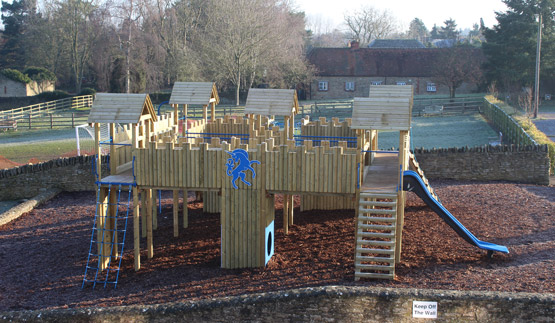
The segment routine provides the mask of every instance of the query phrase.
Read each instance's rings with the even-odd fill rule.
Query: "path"
[[[536,119],[532,120],[538,129],[539,130],[546,134],[546,135],[551,141],[555,142],[555,112],[543,112],[538,115],[538,119]]]

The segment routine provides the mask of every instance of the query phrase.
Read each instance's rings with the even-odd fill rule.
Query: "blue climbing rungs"
[[[135,184],[125,183],[118,184],[97,182],[97,184],[105,184],[109,187],[98,186],[97,196],[96,209],[91,236],[91,240],[82,286],[83,289],[85,284],[92,283],[93,288],[98,284],[103,284],[105,288],[109,284],[113,284],[116,289],[123,256],[127,224],[131,202],[132,190]],[[127,201],[121,199],[122,195],[122,188],[127,191]],[[117,202],[113,203],[114,195],[111,194],[116,194],[117,198]],[[103,201],[100,201],[100,195],[105,195]],[[93,248],[98,249],[93,253]],[[113,214],[109,211],[113,209]],[[119,243],[117,239],[121,239]]]

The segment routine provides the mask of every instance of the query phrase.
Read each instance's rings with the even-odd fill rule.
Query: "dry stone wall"
[[[508,293],[494,292],[466,292],[438,290],[397,289],[385,288],[342,286],[326,286],[268,293],[219,298],[207,300],[144,306],[136,306],[105,308],[88,308],[49,310],[6,312],[0,312],[0,321],[57,322],[71,321],[76,322],[401,322],[432,321],[415,318],[413,312],[416,301],[436,302],[437,321],[444,322],[552,322],[555,315],[555,300],[553,294]]]
[[[0,200],[15,200],[23,198],[31,198],[48,190],[54,189],[58,189],[62,191],[88,191],[95,190],[94,183],[96,179],[92,167],[95,157],[93,156],[77,156],[79,157],[61,158],[42,163],[25,165],[9,169],[0,170]],[[104,155],[102,158],[103,169],[103,173],[107,175],[106,163],[107,159]]]
[[[495,147],[489,146],[470,148],[431,149],[433,150],[415,149],[415,155],[426,176],[431,179],[475,180],[480,181],[500,180],[545,185],[549,185],[549,158],[547,145],[538,145],[534,146],[499,146]]]

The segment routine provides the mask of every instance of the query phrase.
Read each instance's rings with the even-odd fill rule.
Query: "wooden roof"
[[[107,93],[97,93],[94,100],[88,119],[88,123],[138,123],[142,115],[149,115],[155,122],[157,118],[155,111],[148,94]]]
[[[410,130],[411,112],[411,107],[409,98],[405,97],[372,97],[370,98],[354,98],[352,121],[351,128],[356,129],[391,130]]]
[[[293,89],[266,89],[250,88],[248,95],[244,114],[255,114],[269,116],[273,115],[284,116],[289,116],[293,114],[297,114],[299,109],[298,101],[296,91]]]
[[[384,97],[400,97],[400,96],[412,98],[413,94],[413,90],[412,85],[370,85],[370,89],[369,94],[370,97],[375,97],[379,96]]]
[[[173,87],[171,96],[169,102],[171,104],[190,104],[207,105],[212,102],[219,103],[219,98],[215,83],[213,82],[175,82]]]

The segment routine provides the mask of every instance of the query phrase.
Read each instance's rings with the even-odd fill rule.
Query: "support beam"
[[[148,189],[146,190],[147,212],[146,220],[147,234],[147,256],[149,259],[153,257],[153,241],[152,208],[152,189]]]
[[[179,204],[179,190],[173,190],[173,223],[174,237],[178,237],[179,233],[179,222],[178,218]]]
[[[134,268],[137,272],[140,268],[140,227],[139,220],[140,216],[139,207],[139,196],[137,187],[133,187],[133,220],[134,254]]]

